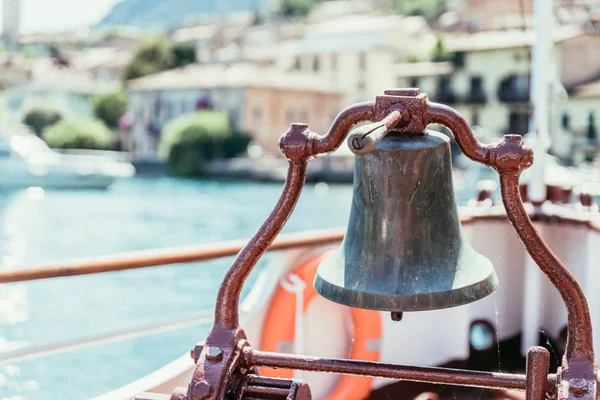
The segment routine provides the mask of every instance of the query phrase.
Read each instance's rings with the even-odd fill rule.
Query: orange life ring
[[[296,295],[285,290],[279,285],[268,308],[264,322],[260,348],[264,351],[279,352],[278,343],[294,341],[295,325],[294,315]],[[379,312],[354,308],[350,308],[354,329],[354,339],[350,353],[350,358],[371,361],[380,361],[379,344],[381,337],[381,320]],[[364,399],[368,397],[371,392],[372,378],[353,376],[342,376],[335,387],[325,399],[332,400]],[[306,284],[303,293],[303,309],[305,313],[308,306],[317,294],[313,286],[313,282],[317,268],[323,259],[332,253],[326,252],[309,258],[292,271]],[[262,367],[260,373],[268,376],[286,378],[293,378],[293,370],[277,369]]]

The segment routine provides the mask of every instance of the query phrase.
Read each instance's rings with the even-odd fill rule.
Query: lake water
[[[22,264],[109,254],[117,252],[194,244],[249,237],[265,219],[278,199],[282,185],[191,180],[162,178],[137,178],[116,183],[106,191],[44,191],[37,189],[0,194],[0,266],[15,268]],[[0,285],[0,351],[14,344],[42,345],[196,316],[213,307],[217,289],[225,270],[231,262],[230,258],[218,261],[14,284]],[[85,399],[116,388],[149,373],[188,351],[196,342],[205,338],[208,326],[194,326],[148,336],[20,362],[0,364],[0,399],[20,400]],[[341,226],[347,222],[352,189],[349,185],[321,185],[307,185],[284,232]],[[459,204],[471,192],[458,194]],[[250,286],[256,274],[245,287]]]

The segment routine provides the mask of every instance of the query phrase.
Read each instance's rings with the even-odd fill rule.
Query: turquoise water
[[[116,183],[106,191],[51,191],[31,190],[0,194],[0,266],[15,268],[22,264],[108,254],[118,252],[211,242],[250,236],[268,215],[280,194],[282,184],[267,184],[182,180],[166,178],[137,178]],[[4,285],[0,286],[0,351],[13,344],[42,345],[196,316],[213,307],[218,285],[231,258],[212,262],[153,268],[123,272]],[[21,362],[0,364],[0,399],[22,400],[85,399],[119,387],[156,369],[187,351],[206,334],[208,326],[195,326],[149,336]],[[284,230],[288,232],[345,225],[350,207],[351,185],[306,186],[295,212]]]

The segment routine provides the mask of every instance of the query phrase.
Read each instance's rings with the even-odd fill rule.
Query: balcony
[[[512,75],[502,80],[498,89],[498,98],[501,102],[510,103],[525,103],[530,102],[529,89],[530,80],[528,75]]]
[[[434,101],[445,104],[455,104],[460,101],[458,96],[456,95],[451,87],[451,82],[449,77],[442,77],[439,82],[438,89],[433,97]]]
[[[483,77],[472,77],[471,80],[470,90],[469,91],[465,98],[465,102],[469,104],[482,105],[487,103],[487,97],[484,91],[483,86]]]
[[[486,94],[482,91],[470,91],[466,97],[465,98],[465,102],[470,104],[483,105],[487,103],[487,98]]]

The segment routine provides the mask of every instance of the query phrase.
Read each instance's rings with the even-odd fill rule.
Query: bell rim
[[[330,282],[323,278],[318,271],[325,266],[327,259],[322,262],[317,271],[313,284],[317,293],[328,300],[338,304],[361,309],[391,312],[415,312],[428,311],[451,308],[469,304],[482,299],[493,293],[498,286],[498,278],[491,262],[482,255],[477,254],[490,270],[486,278],[460,288],[428,293],[414,294],[386,294],[367,292],[354,289],[350,290]],[[327,258],[336,256],[334,254]],[[448,301],[450,297],[453,301]]]

